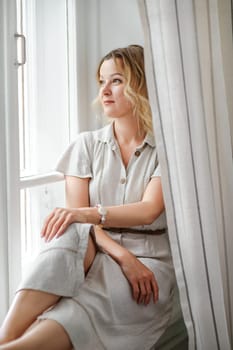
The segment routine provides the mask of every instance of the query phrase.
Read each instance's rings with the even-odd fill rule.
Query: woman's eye
[[[99,84],[100,86],[104,85],[105,81],[103,80],[99,80]]]
[[[118,78],[114,78],[116,79],[113,79],[113,83],[116,84],[121,84],[122,82],[122,80]]]

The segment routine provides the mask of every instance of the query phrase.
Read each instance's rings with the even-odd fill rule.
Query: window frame
[[[8,252],[7,227],[7,192],[5,184],[6,184],[7,173],[6,170],[6,146],[5,123],[6,108],[5,97],[6,99],[5,93],[6,89],[5,85],[6,77],[5,79],[6,72],[5,67],[6,57],[9,53],[5,51],[5,37],[7,36],[6,25],[4,21],[3,14],[4,13],[6,4],[2,1],[0,4],[0,72],[0,76],[3,77],[2,84],[0,81],[0,174],[1,178],[0,185],[0,239],[1,243],[0,248],[0,273],[1,277],[0,284],[1,295],[0,302],[0,320],[2,320],[4,315],[6,312],[9,301],[9,295]]]
[[[66,10],[65,14],[67,22],[66,27],[67,31],[65,35],[67,36],[67,57],[68,61],[67,62],[68,80],[66,81],[68,85],[68,110],[69,112],[67,118],[68,119],[69,131],[67,146],[75,135],[79,132],[79,124],[77,116],[77,77],[76,66],[75,62],[77,62],[76,35],[76,4],[75,0],[66,0],[65,2]],[[43,173],[39,172],[30,176],[20,174],[19,181],[19,197],[22,190],[31,188],[35,188],[39,186],[51,184],[64,180],[64,176],[56,171],[44,171]],[[20,266],[21,269],[19,275],[22,276],[22,257],[21,255]],[[22,216],[21,215],[21,220],[24,220]],[[35,7],[32,7],[33,12]],[[26,46],[27,44],[27,37],[26,40]],[[29,16],[29,22],[31,20]]]
[[[1,3],[0,22],[3,27],[0,34],[1,56],[2,79],[0,88],[1,94],[1,125],[0,134],[2,145],[0,150],[1,172],[1,189],[0,206],[2,209],[0,213],[0,230],[1,248],[0,261],[1,283],[4,283],[1,287],[0,310],[0,318],[2,319],[9,305],[10,300],[14,293],[15,287],[18,282],[18,277],[20,266],[20,249],[18,249],[20,242],[20,237],[18,233],[20,221],[19,220],[19,175],[18,134],[18,122],[16,117],[18,109],[17,84],[17,69],[15,64],[16,54],[16,47],[14,34],[16,33],[16,3],[12,0],[3,0]]]

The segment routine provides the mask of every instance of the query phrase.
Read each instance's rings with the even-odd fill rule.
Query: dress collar
[[[98,140],[104,143],[109,143],[110,145],[114,145],[116,144],[116,140],[114,135],[113,126],[114,122],[111,122],[111,123],[107,125],[103,128],[99,130],[98,131]],[[146,143],[152,147],[156,147],[154,135],[152,133],[148,132],[147,133],[141,145],[137,146],[137,149],[139,149],[145,146]]]

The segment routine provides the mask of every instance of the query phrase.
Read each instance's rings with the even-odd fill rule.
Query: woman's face
[[[100,75],[99,82],[100,86],[99,93],[99,98],[103,108],[104,114],[109,117],[115,118],[126,117],[132,116],[132,106],[130,102],[124,94],[124,90],[126,82],[122,66],[122,63],[120,59],[117,59],[117,65],[113,59],[110,59],[103,62],[100,68]]]

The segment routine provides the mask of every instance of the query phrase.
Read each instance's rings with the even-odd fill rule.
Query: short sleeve
[[[160,163],[159,165],[158,163],[154,171],[154,172],[151,177],[161,177]]]
[[[81,133],[74,142],[71,143],[62,155],[57,164],[55,170],[64,174],[65,175],[74,176],[82,178],[92,177],[92,162],[90,153],[88,145],[90,145],[90,135],[86,133]]]

